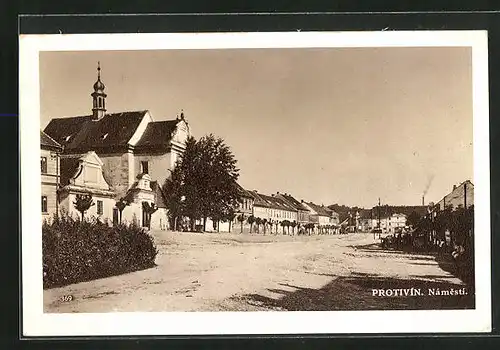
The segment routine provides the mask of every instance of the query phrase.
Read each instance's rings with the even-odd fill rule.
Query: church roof
[[[45,148],[62,150],[62,146],[48,135],[44,132],[40,130],[40,144],[42,148]]]
[[[91,150],[96,150],[126,147],[130,139],[136,131],[139,125],[147,111],[142,111],[124,112],[108,114],[98,120],[92,120],[92,115],[52,119],[44,131],[57,142],[64,146],[65,153],[85,152]]]
[[[155,148],[155,149],[163,147],[168,146],[171,140],[173,132],[174,132],[180,120],[169,120],[165,121],[150,122],[147,126],[146,129],[141,138],[137,143],[135,147],[138,148]]]

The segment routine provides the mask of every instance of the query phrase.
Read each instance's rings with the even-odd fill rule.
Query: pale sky
[[[420,205],[425,188],[431,182],[425,200],[436,202],[452,189],[453,185],[470,178],[473,182],[471,48],[328,48],[324,49],[253,49],[61,52],[40,53],[41,103],[41,128],[45,127],[50,118],[91,114],[92,102],[90,94],[96,78],[97,61],[101,62],[101,79],[106,86],[108,113],[148,109],[155,120],[174,119],[182,108],[196,139],[210,132],[223,137],[238,159],[241,186],[265,193],[287,192],[300,199],[327,205],[335,203],[371,207],[381,198],[382,204]]]

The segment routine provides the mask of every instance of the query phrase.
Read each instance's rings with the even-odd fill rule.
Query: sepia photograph
[[[24,321],[31,323],[31,334],[86,334],[84,329],[50,329],[50,324],[72,324],[102,317],[100,325],[110,334],[111,319],[129,323],[121,330],[166,317],[165,334],[261,333],[316,332],[310,322],[331,316],[331,323],[316,327],[317,332],[430,331],[488,331],[490,326],[488,117],[486,36],[480,32],[421,33],[280,33],[282,40],[269,33],[175,35],[159,40],[143,35],[26,36],[21,38],[20,122],[23,171],[23,228],[23,255]],[[207,325],[211,316],[225,319],[217,325]],[[177,331],[175,322],[193,327]],[[411,323],[429,319],[430,325]],[[456,324],[456,316],[469,319]],[[34,325],[46,316],[47,323]]]

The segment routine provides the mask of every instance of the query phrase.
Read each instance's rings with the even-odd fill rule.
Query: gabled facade
[[[59,194],[60,211],[79,218],[80,214],[75,207],[75,202],[78,194],[91,194],[93,199],[94,205],[89,208],[85,214],[87,217],[95,217],[105,221],[111,220],[114,204],[115,206],[114,193],[105,179],[103,172],[103,163],[94,151],[90,151],[81,156],[63,156],[61,159],[61,187]]]
[[[175,120],[155,121],[149,111],[129,111],[114,113],[107,113],[105,87],[101,80],[100,67],[98,67],[98,78],[93,88],[92,99],[92,115],[80,116],[52,119],[43,131],[63,147],[62,157],[78,158],[89,152],[94,152],[102,164],[103,175],[113,194],[112,198],[115,202],[121,199],[125,199],[137,204],[149,192],[154,193],[153,189],[147,187],[146,182],[155,182],[160,190],[185,148],[185,142],[190,134],[190,129],[183,112]],[[124,216],[128,217],[136,215],[139,223],[148,225],[156,221],[144,215],[144,211],[138,214],[128,206],[123,211]],[[157,200],[158,196],[149,196],[146,202]],[[116,214],[113,210],[109,218],[116,222]],[[157,209],[159,202],[154,202]],[[144,185],[145,189],[137,187]],[[162,223],[167,221],[166,216]]]

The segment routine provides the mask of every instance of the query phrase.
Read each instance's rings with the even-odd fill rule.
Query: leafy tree
[[[247,221],[250,225],[250,233],[252,233],[253,223],[255,223],[256,219],[255,217],[256,216],[250,215],[247,220]]]
[[[151,215],[158,210],[158,208],[155,203],[143,202],[142,203],[142,208],[145,213],[146,213],[146,218],[144,223],[143,221],[143,226],[146,227],[150,228],[151,220]]]
[[[407,218],[407,224],[415,228],[420,220],[421,219],[421,215],[419,215],[416,211],[412,211],[408,217]]]
[[[255,222],[257,225],[257,233],[260,233],[260,226],[262,222],[262,219],[259,217],[257,217],[255,221]]]
[[[186,163],[191,159],[187,158],[186,159],[181,167],[181,161],[179,160],[167,179],[166,180],[162,188],[168,212],[168,216],[170,220],[170,224],[174,231],[178,230],[178,223],[182,217],[182,216],[186,214],[185,205],[185,196],[184,194],[186,190],[184,179],[186,176],[188,167]],[[194,139],[192,138],[186,142],[186,147],[194,148]]]
[[[268,221],[265,217],[264,219],[262,219],[263,229],[263,233],[265,236],[266,232],[266,225],[268,222]]]
[[[186,148],[171,176],[164,185],[169,211],[190,217],[193,231],[195,219],[203,219],[203,228],[205,229],[208,216],[215,220],[227,220],[234,214],[234,210],[238,205],[240,197],[236,181],[239,175],[236,166],[237,161],[229,148],[222,139],[210,134],[197,141],[192,137],[187,138]]]
[[[297,222],[294,220],[295,221],[291,222],[292,230],[292,234],[295,234],[295,227],[297,226]]]
[[[285,220],[281,221],[280,225],[282,226],[283,234],[286,234],[285,227],[288,227],[289,222],[288,220]]]
[[[121,225],[122,221],[122,215],[123,211],[126,207],[130,205],[130,200],[126,197],[122,197],[117,201],[115,205],[119,212],[119,222]]]
[[[232,212],[227,218],[227,220],[229,224],[229,232],[231,232],[232,227],[232,223],[233,223],[235,219],[237,214],[234,212]]]
[[[82,221],[84,221],[84,215],[87,210],[91,207],[95,205],[91,194],[76,194],[76,196],[75,200],[72,205],[74,205],[76,210],[80,212],[82,217]]]
[[[245,220],[245,216],[242,212],[241,214],[237,216],[237,220],[240,222],[241,226],[240,234],[241,233],[243,233],[243,224]]]

